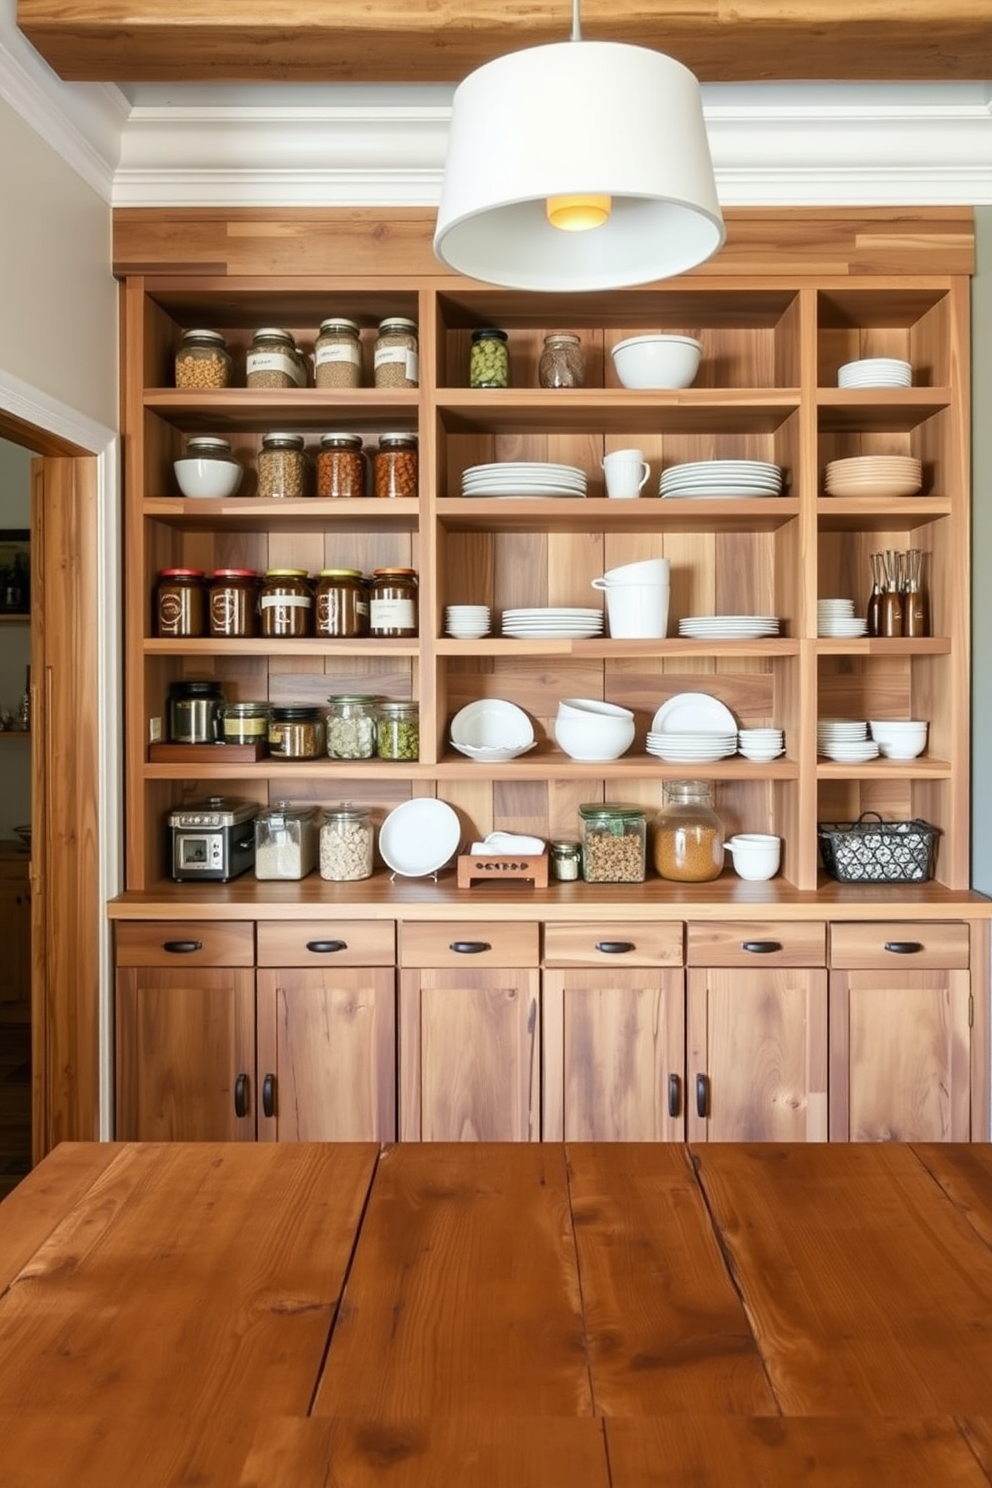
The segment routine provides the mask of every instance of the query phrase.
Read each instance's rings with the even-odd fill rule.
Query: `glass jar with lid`
[[[369,605],[367,585],[360,570],[341,568],[322,569],[317,580],[315,599],[315,635],[335,638],[353,638],[369,634]]]
[[[646,812],[637,805],[603,802],[583,804],[579,807],[582,832],[582,873],[585,880],[592,883],[622,883],[643,881],[646,875]]]
[[[246,357],[246,387],[260,389],[288,389],[305,387],[307,383],[306,362],[293,337],[287,330],[275,327],[262,327],[255,332]]]
[[[256,570],[225,568],[213,571],[208,583],[208,600],[209,634],[216,637],[245,638],[254,636],[256,628],[260,577]]]
[[[343,759],[371,759],[376,753],[376,724],[377,708],[382,700],[375,695],[359,694],[336,694],[328,697],[326,736],[327,753],[330,758]]]
[[[367,458],[364,453],[362,435],[335,431],[322,435],[317,460],[317,495],[323,499],[360,498],[366,495]]]
[[[418,439],[415,433],[390,432],[380,436],[373,464],[373,490],[375,498],[412,498],[418,495]]]
[[[205,573],[200,569],[178,567],[159,570],[157,577],[154,605],[154,632],[161,637],[203,637],[206,633],[206,600]]]
[[[538,384],[544,388],[582,388],[585,378],[584,357],[580,338],[575,334],[556,333],[546,336],[539,363]]]
[[[577,881],[581,876],[581,845],[577,839],[568,838],[552,840],[549,845],[549,865],[552,877],[559,881]]]
[[[709,781],[677,780],[664,783],[665,806],[658,814],[654,826],[653,858],[656,871],[662,878],[680,882],[705,882],[718,878],[724,868],[724,829],[720,818],[713,808],[713,787]]]
[[[373,570],[369,587],[369,632],[372,637],[414,638],[418,631],[418,577],[415,569],[403,567],[384,567]]]
[[[419,705],[411,700],[380,702],[376,710],[376,752],[379,759],[397,761],[416,761],[419,757]]]
[[[265,700],[226,702],[221,711],[221,741],[227,745],[251,745],[262,746],[260,752],[266,752],[268,743],[268,730],[272,706]]]
[[[287,801],[278,801],[255,817],[255,877],[261,880],[300,880],[311,872],[317,864],[319,837],[319,810],[315,807],[293,805]]]
[[[317,759],[324,755],[325,747],[325,727],[323,717],[318,707],[302,705],[277,705],[272,707],[269,724],[268,738],[270,754],[275,758],[290,759]]]
[[[375,388],[416,388],[419,383],[419,360],[417,326],[413,320],[397,316],[384,318],[379,324],[373,355]]]
[[[309,465],[303,434],[288,432],[272,432],[263,435],[257,461],[258,495],[266,498],[293,499],[307,496],[309,487]]]
[[[229,441],[218,436],[195,435],[186,440],[185,457],[189,459],[215,460],[227,463],[238,464]]]
[[[222,333],[208,329],[189,329],[182,332],[181,343],[174,360],[175,387],[187,390],[207,390],[227,388],[232,382],[233,361]]]
[[[266,569],[259,600],[259,610],[262,635],[268,638],[301,638],[310,635],[313,595],[307,570],[286,568]]]
[[[469,387],[482,389],[491,388],[503,389],[509,387],[509,358],[507,333],[499,328],[487,327],[472,331],[469,364]]]
[[[221,718],[225,697],[223,688],[219,682],[211,679],[186,679],[170,683],[168,701],[168,734],[170,742],[180,744],[217,744],[221,739]]]
[[[361,386],[362,352],[359,327],[355,321],[342,317],[329,317],[321,322],[314,350],[314,379],[316,388],[356,388]]]
[[[331,881],[352,881],[371,877],[373,865],[373,830],[369,811],[361,807],[343,804],[325,810],[323,823],[320,830],[319,860],[321,878]]]

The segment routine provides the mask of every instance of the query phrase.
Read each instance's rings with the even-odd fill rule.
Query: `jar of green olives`
[[[376,749],[378,757],[383,760],[414,761],[419,758],[419,710],[416,701],[384,701],[376,708]]]
[[[473,388],[507,388],[509,384],[509,358],[507,333],[496,327],[479,328],[472,333],[469,366],[469,385]]]

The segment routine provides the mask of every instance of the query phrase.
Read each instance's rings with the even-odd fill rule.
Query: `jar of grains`
[[[400,317],[388,317],[379,323],[373,358],[374,368],[374,384],[376,388],[416,388],[419,382],[419,360],[416,322]]]
[[[583,352],[579,336],[571,334],[551,334],[546,337],[540,359],[538,377],[540,386],[546,388],[580,388],[584,385],[585,373]]]
[[[408,701],[384,701],[379,704],[376,711],[376,751],[378,758],[385,760],[406,761],[416,761],[419,757],[419,710],[417,702]]]
[[[214,570],[208,582],[209,635],[216,637],[243,638],[255,636],[260,576],[255,570],[226,568]]]
[[[385,567],[373,570],[369,591],[369,628],[371,636],[401,638],[416,637],[418,628],[418,592],[416,571],[410,568],[398,567]]]
[[[411,433],[383,433],[379,438],[377,451],[374,460],[373,490],[376,498],[393,498],[416,497],[418,489],[418,435]]]
[[[166,637],[203,637],[206,633],[206,595],[204,570],[190,568],[169,568],[158,571],[154,607],[154,627],[156,635]]]
[[[361,386],[362,350],[358,324],[349,319],[333,317],[321,321],[314,351],[314,378],[316,388],[356,388]]]
[[[325,810],[323,824],[320,830],[319,869],[322,879],[333,881],[352,881],[371,877],[372,870],[373,831],[369,812],[364,808],[343,805]]]
[[[507,333],[501,329],[491,327],[478,329],[472,332],[469,365],[469,386],[473,388],[507,388],[509,384],[509,358]]]
[[[246,356],[246,386],[250,388],[271,389],[288,389],[305,387],[307,382],[306,363],[293,337],[288,331],[273,327],[264,327],[256,330]]]
[[[318,708],[306,705],[281,705],[272,707],[269,724],[268,739],[270,753],[274,758],[293,759],[316,759],[324,755],[325,739],[324,721]]]
[[[681,882],[705,882],[716,878],[723,872],[725,861],[723,824],[713,808],[713,787],[708,781],[667,781],[664,786],[665,805],[655,820],[653,856],[655,869],[662,878]]]
[[[587,882],[638,882],[644,880],[646,872],[646,814],[640,806],[609,803],[590,803],[579,806],[582,829],[582,874]]]
[[[332,759],[367,759],[374,757],[376,745],[376,710],[382,699],[372,695],[356,694],[342,694],[328,696],[326,739],[327,754]]]
[[[549,846],[549,864],[552,877],[559,881],[577,881],[581,875],[581,846],[577,839],[558,839],[551,842]]]
[[[311,872],[317,863],[319,836],[319,812],[317,807],[295,806],[285,800],[259,812],[255,819],[255,878],[263,880],[300,880]]]
[[[221,723],[221,735],[223,743],[229,745],[262,745],[264,753],[267,748],[271,708],[268,702],[262,701],[226,702],[222,708]]]
[[[269,638],[304,638],[310,633],[313,598],[307,570],[287,569],[268,569],[264,577],[259,602],[262,635]]]
[[[309,464],[302,433],[274,432],[263,435],[257,461],[258,493],[260,497],[294,499],[308,495]]]
[[[190,329],[182,333],[181,344],[176,354],[174,365],[176,388],[191,390],[208,390],[228,387],[231,383],[233,363],[224,338],[219,332],[206,329]]]
[[[319,452],[317,458],[317,497],[328,499],[365,497],[367,462],[362,445],[362,436],[350,433],[330,432],[321,436]]]
[[[366,583],[359,569],[322,569],[318,578],[315,599],[315,635],[335,638],[353,638],[369,634],[369,603]]]

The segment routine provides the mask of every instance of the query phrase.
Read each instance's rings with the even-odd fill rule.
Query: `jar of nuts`
[[[375,497],[380,498],[416,497],[418,489],[418,441],[415,433],[385,433],[380,436],[373,464],[373,488]]]
[[[262,327],[255,332],[246,357],[246,386],[250,388],[271,389],[288,389],[305,387],[307,382],[306,362],[293,337],[288,331],[273,327]]]
[[[376,388],[416,388],[419,383],[419,362],[417,328],[415,321],[401,317],[389,317],[380,322],[373,355],[374,373],[374,384]]]
[[[228,387],[231,383],[233,362],[224,338],[219,332],[207,329],[190,329],[182,332],[181,345],[176,354],[174,366],[176,388],[191,390],[208,390]]]
[[[623,883],[643,881],[646,875],[646,813],[640,806],[612,803],[590,803],[579,806],[582,834],[582,875],[587,882]]]
[[[261,449],[257,458],[258,492],[260,497],[294,499],[308,495],[308,463],[303,435],[294,433],[269,433],[262,436]]]
[[[330,432],[321,436],[319,453],[317,457],[317,493],[319,498],[330,499],[365,497],[367,460],[364,453],[361,434]]]
[[[376,751],[378,758],[385,760],[406,761],[416,761],[419,757],[419,710],[417,702],[407,701],[382,701],[376,709]]]
[[[361,386],[362,351],[359,328],[353,320],[333,316],[321,322],[314,350],[314,379],[316,388],[356,388]]]
[[[724,869],[725,860],[723,824],[713,808],[713,787],[708,781],[666,781],[664,788],[665,804],[654,825],[653,857],[655,869],[662,878],[682,882],[705,882],[717,878]]]
[[[373,831],[369,812],[364,808],[342,805],[326,810],[320,832],[319,869],[321,878],[332,881],[352,881],[371,877],[372,871]]]
[[[478,329],[472,333],[469,366],[469,387],[474,388],[507,388],[509,384],[509,358],[507,333],[501,329],[490,327]]]

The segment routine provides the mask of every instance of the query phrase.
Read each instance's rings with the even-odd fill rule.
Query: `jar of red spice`
[[[415,433],[385,433],[380,436],[374,462],[373,494],[378,498],[412,498],[418,495],[418,441]]]
[[[367,463],[360,434],[333,432],[322,435],[317,460],[317,496],[324,499],[357,498],[365,496]]]

